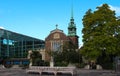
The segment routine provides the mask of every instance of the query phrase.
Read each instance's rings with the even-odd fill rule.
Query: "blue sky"
[[[73,2],[74,17],[77,29],[77,34],[79,37],[79,44],[82,44],[82,33],[81,31],[83,27],[82,23],[82,19],[85,14],[85,12],[89,9],[95,10],[97,6],[99,6],[104,3],[106,3],[110,5],[112,10],[115,10],[116,12],[116,16],[120,16],[120,0],[0,0],[0,27],[4,27],[5,29],[19,33],[30,36],[44,40],[47,37],[51,30],[55,29],[56,28],[55,26],[56,24],[60,25],[57,27],[62,30],[63,30],[66,35],[68,34],[68,30],[67,28],[70,21],[71,13],[71,6]]]

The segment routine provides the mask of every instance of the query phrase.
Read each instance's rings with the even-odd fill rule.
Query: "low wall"
[[[103,69],[102,68],[102,66],[100,65],[96,65],[96,69],[99,70]],[[91,69],[90,66],[91,65],[87,65],[83,68],[86,69]]]

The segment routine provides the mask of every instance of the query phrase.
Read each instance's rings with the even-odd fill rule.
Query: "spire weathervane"
[[[56,29],[58,29],[58,24],[56,24]]]

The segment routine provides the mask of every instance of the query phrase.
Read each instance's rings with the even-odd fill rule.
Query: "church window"
[[[52,49],[53,51],[57,51],[61,50],[61,45],[62,45],[61,41],[53,41],[52,44]]]

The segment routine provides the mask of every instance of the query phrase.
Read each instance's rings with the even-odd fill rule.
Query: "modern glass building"
[[[42,40],[35,38],[24,35],[14,32],[3,29],[0,28],[0,58],[8,57],[11,58],[26,58],[29,50],[34,50],[32,51],[37,50],[44,49],[45,45],[45,42]]]

